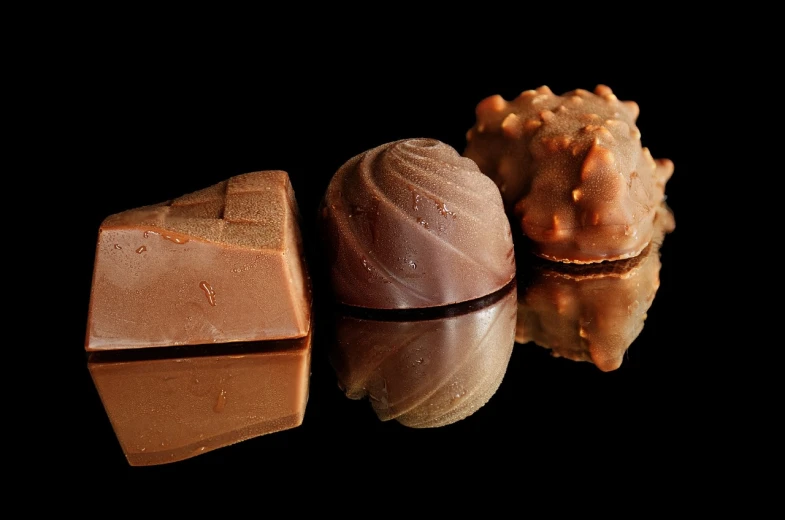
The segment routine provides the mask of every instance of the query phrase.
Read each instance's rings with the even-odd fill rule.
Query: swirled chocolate
[[[327,189],[320,213],[335,294],[340,302],[353,306],[382,309],[420,308],[446,305],[482,297],[504,287],[515,276],[515,263],[511,233],[498,189],[490,179],[483,175],[472,160],[462,157],[450,146],[434,139],[411,139],[389,143],[367,151],[349,160],[336,172]]]
[[[380,421],[396,420],[409,427],[420,428],[446,426],[470,416],[487,403],[500,386],[510,359],[514,343],[516,320],[516,289],[515,284],[496,294],[485,306],[458,314],[417,321],[387,321],[343,315],[338,316],[335,341],[330,356],[341,387],[350,399],[361,399],[367,396]]]
[[[580,89],[556,97],[547,86],[525,91],[510,103],[496,94],[477,104],[477,123],[467,134],[467,146],[464,155],[476,161],[481,170],[497,183],[507,206],[519,221],[524,234],[534,242],[534,253],[550,260],[574,263],[589,263],[633,257],[641,252],[652,238],[654,214],[664,197],[665,184],[674,171],[671,160],[654,160],[649,150],[641,145],[641,134],[635,124],[639,111],[637,103],[619,101],[608,86],[599,85],[593,93]]]

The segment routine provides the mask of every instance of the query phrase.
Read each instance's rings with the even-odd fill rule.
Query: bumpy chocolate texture
[[[111,358],[119,352],[98,352],[90,354],[88,367],[117,437],[130,465],[135,466],[169,463],[189,458],[251,438],[299,426],[303,420],[308,394],[312,333],[299,339],[230,346],[231,355],[216,354],[219,349],[212,345],[212,354],[193,356],[194,351],[201,353],[208,347],[186,347],[177,349],[179,354],[160,358],[117,361]],[[148,349],[143,352],[163,352],[173,349]]]
[[[367,396],[380,421],[394,420],[414,428],[439,427],[454,423],[471,415],[487,403],[500,386],[509,362],[515,338],[517,292],[514,287],[497,294],[500,298],[479,309],[459,315],[420,321],[381,321],[344,316],[338,318],[336,341],[331,353],[331,359],[341,386],[349,398],[357,400]]]
[[[461,156],[450,146],[434,139],[410,139],[386,144],[365,152],[351,159],[338,170],[327,189],[320,214],[330,259],[331,276],[337,299],[344,304],[378,309],[419,308],[446,305],[482,297],[504,287],[515,276],[515,262],[511,233],[498,189],[490,179],[481,173],[474,162]]]
[[[669,159],[654,160],[647,148],[642,147],[639,131],[635,124],[639,111],[638,105],[633,101],[620,102],[607,86],[599,85],[593,93],[580,89],[556,97],[547,86],[526,91],[509,103],[497,94],[477,104],[477,123],[467,134],[467,146],[464,155],[476,161],[482,171],[497,183],[506,205],[520,222],[523,233],[533,241],[536,254],[550,260],[575,263],[587,263],[627,258],[638,255],[651,240],[654,214],[664,195],[665,184],[673,173],[674,165]]]
[[[265,171],[244,174],[166,203],[131,210],[108,217],[100,227],[94,270],[86,344],[87,350],[116,349],[293,338],[304,336],[310,328],[310,292],[299,229],[298,210],[288,175],[282,171]]]
[[[625,353],[640,333],[660,283],[659,274],[661,266],[659,250],[664,234],[674,229],[673,216],[663,203],[655,216],[655,236],[641,254],[633,258],[599,264],[577,266],[545,262],[534,268],[534,275],[530,285],[519,297],[516,342],[525,343],[532,341],[541,346],[550,349],[554,356],[594,363],[601,371],[613,371],[621,366]]]

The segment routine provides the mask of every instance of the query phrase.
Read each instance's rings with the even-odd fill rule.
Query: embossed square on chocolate
[[[165,203],[130,210],[108,217],[100,227],[95,262],[85,347],[88,351],[281,339],[303,337],[309,331],[311,298],[299,227],[299,216],[293,190],[286,171],[260,171],[233,177],[226,181]]]

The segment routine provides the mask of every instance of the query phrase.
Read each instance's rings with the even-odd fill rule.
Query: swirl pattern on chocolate
[[[337,299],[344,304],[367,308],[390,309],[434,307],[480,298],[504,287],[515,276],[515,263],[511,233],[498,189],[490,179],[483,175],[472,160],[462,157],[450,146],[434,139],[411,139],[389,143],[367,151],[349,160],[337,171],[328,187],[320,212],[321,225],[330,259],[331,276]]]
[[[574,263],[587,263],[628,258],[639,254],[652,238],[654,213],[664,197],[665,184],[674,171],[671,160],[654,160],[649,150],[641,145],[641,134],[635,124],[640,109],[633,101],[620,102],[608,86],[598,85],[593,94],[581,88],[556,97],[547,86],[526,91],[509,103],[497,94],[480,102],[476,108],[477,122],[467,134],[467,146],[464,155],[476,161],[482,171],[497,183],[506,205],[520,221],[522,231],[535,243],[535,254],[551,260]]]

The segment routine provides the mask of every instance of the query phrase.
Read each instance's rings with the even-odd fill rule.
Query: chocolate
[[[107,351],[90,354],[88,367],[119,442],[131,466],[152,465],[173,462],[189,458],[251,438],[299,426],[302,422],[307,401],[311,351],[311,332],[299,339],[227,346],[195,347],[180,347],[126,351]],[[144,353],[153,359],[140,359]],[[215,354],[229,350],[230,354]]]
[[[515,342],[522,343],[533,342],[552,351],[553,356],[594,363],[601,371],[612,371],[620,367],[625,353],[640,333],[660,283],[659,274],[661,266],[659,249],[665,233],[672,231],[674,227],[673,216],[663,203],[655,216],[655,237],[640,255],[626,260],[579,266],[543,262],[534,267],[532,280],[527,290],[520,293],[518,304],[518,319]]]
[[[483,307],[467,309],[463,313],[416,321],[393,321],[345,315],[338,317],[335,343],[330,356],[341,387],[350,399],[360,399],[367,397],[380,420],[386,421],[394,419],[407,426],[417,428],[446,426],[470,416],[487,403],[500,386],[510,359],[515,336],[517,291],[514,284],[490,297]]]
[[[420,308],[446,305],[482,297],[504,287],[515,276],[515,262],[511,235],[499,191],[492,181],[481,173],[474,162],[461,156],[450,146],[433,139],[410,139],[389,143],[367,151],[349,160],[336,172],[327,189],[320,213],[335,294],[339,302],[353,306],[382,309]]]
[[[264,171],[244,174],[169,202],[127,211],[108,217],[100,226],[94,270],[86,344],[87,351],[264,340],[304,337],[309,331],[311,297],[299,228],[297,205],[288,176],[284,171]]]
[[[509,103],[497,94],[479,102],[476,110],[477,122],[467,134],[467,145],[464,155],[476,161],[482,171],[497,183],[506,205],[514,214],[524,234],[532,240],[535,254],[550,260],[574,263],[588,263],[627,258],[638,255],[652,238],[654,214],[664,197],[665,184],[673,173],[673,163],[668,159],[654,160],[649,150],[641,145],[641,134],[635,124],[639,111],[638,105],[633,101],[620,102],[607,86],[599,85],[593,93],[580,89],[556,97],[546,86],[526,91]]]

